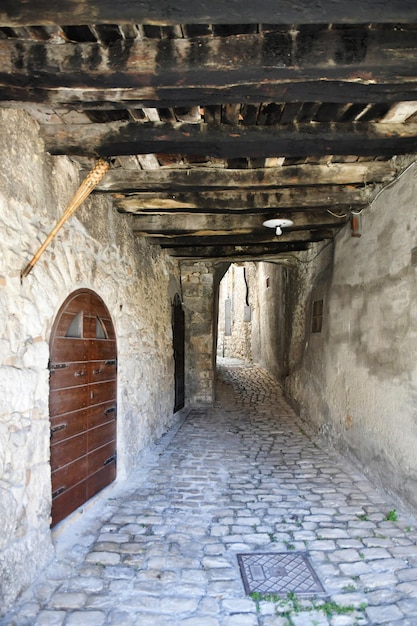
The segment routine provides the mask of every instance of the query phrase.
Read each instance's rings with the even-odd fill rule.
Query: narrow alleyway
[[[69,552],[61,546],[58,557],[21,600],[14,612],[1,622],[1,626],[251,626],[383,624],[411,626],[417,624],[417,522],[384,498],[349,462],[327,448],[296,416],[284,399],[279,385],[259,367],[220,359],[217,401],[213,408],[192,410],[183,424],[157,445],[145,468],[130,481],[129,491],[109,496],[101,507],[101,516],[72,531],[75,544]],[[302,587],[278,592],[272,587],[251,597],[245,592],[236,555],[250,553],[287,554],[287,562],[306,553],[318,578],[317,591],[305,597]],[[261,567],[255,565],[245,571],[248,579],[261,580]],[[271,571],[277,582],[284,577],[287,565],[273,566]]]

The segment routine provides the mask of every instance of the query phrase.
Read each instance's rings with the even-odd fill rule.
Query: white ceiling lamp
[[[275,228],[275,232],[277,236],[281,235],[282,233],[282,228],[284,228],[289,227],[293,225],[293,221],[289,219],[275,218],[274,219],[270,219],[263,222],[263,226],[270,228]]]

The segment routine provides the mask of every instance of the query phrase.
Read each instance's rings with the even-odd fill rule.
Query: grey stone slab
[[[224,626],[258,626],[258,620],[256,614],[251,615],[247,614],[239,613],[241,614],[236,614],[226,617],[223,621]]]
[[[104,613],[99,611],[76,611],[68,616],[66,622],[66,626],[86,626],[88,623],[88,626],[101,626],[105,623],[106,617]]]
[[[71,592],[67,593],[63,592],[58,592],[53,595],[49,603],[51,608],[60,609],[76,609],[84,607],[87,595],[82,592]]]
[[[383,605],[376,607],[369,607],[365,610],[367,615],[373,623],[378,624],[382,624],[391,623],[395,620],[401,619],[404,615],[400,608],[396,605]]]
[[[113,552],[99,551],[94,551],[87,555],[86,560],[87,562],[96,563],[103,565],[112,565],[116,564],[120,562],[121,558],[119,554]]]
[[[37,616],[34,623],[34,626],[61,626],[64,622],[66,615],[66,611],[56,611],[52,610],[50,611],[46,610],[42,610]]]

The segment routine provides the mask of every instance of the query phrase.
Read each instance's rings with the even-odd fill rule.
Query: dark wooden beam
[[[167,249],[170,254],[180,259],[244,259],[253,260],[265,258],[273,258],[280,254],[307,250],[310,246],[310,242],[300,241],[295,242],[281,243],[273,243],[254,245],[229,245],[195,246],[191,246],[172,248],[168,246],[160,246]]]
[[[248,85],[266,81],[271,89],[279,82],[291,80],[303,81],[316,80],[398,84],[416,77],[417,42],[414,31],[390,27],[374,30],[363,27],[350,28],[282,30],[245,35],[167,39],[121,39],[104,46],[99,43],[54,43],[7,39],[0,39],[0,83],[35,88],[91,88],[134,89],[140,87],[177,87],[195,89],[202,85],[215,89],[227,89],[234,84]]]
[[[40,106],[47,105],[51,108],[66,108],[78,110],[113,110],[138,109],[142,107],[158,107],[162,108],[210,105],[243,103],[256,105],[262,102],[284,102],[377,103],[393,103],[405,101],[417,101],[417,82],[412,80],[404,83],[374,84],[361,79],[356,82],[342,81],[322,81],[318,80],[302,81],[284,80],[270,85],[268,81],[230,85],[226,90],[220,86],[216,87],[198,86],[194,89],[189,86],[164,87],[163,85],[138,87],[130,89],[108,88],[89,88],[41,87],[35,84],[31,87],[18,85],[10,76],[6,84],[0,82],[0,106],[26,108],[31,104]]]
[[[270,188],[286,186],[336,185],[390,182],[396,174],[394,166],[390,161],[384,162],[374,162],[370,161],[353,163],[331,163],[323,165],[315,165],[281,166],[246,170],[211,168],[160,169],[156,171],[126,170],[122,168],[110,170],[102,181],[96,188],[96,192],[118,192],[127,193],[150,190],[159,191],[226,189],[241,189],[249,187]]]
[[[261,126],[247,127],[242,126],[149,122],[145,123],[123,122],[114,122],[107,124],[46,124],[41,127],[46,149],[52,154],[107,157],[121,155],[155,153],[169,153],[198,154],[222,158],[290,156],[299,157],[313,155],[358,155],[369,156],[413,153],[417,151],[417,124],[360,122],[350,123],[326,123],[312,122],[293,125],[285,124],[265,127]]]
[[[417,7],[414,0],[351,0],[347,3],[343,0],[319,0],[313,3],[309,0],[284,0],[274,3],[269,0],[259,0],[255,3],[251,0],[204,0],[197,2],[190,0],[180,0],[174,3],[170,0],[143,0],[136,2],[129,0],[62,0],[53,4],[48,0],[2,0],[0,11],[0,23],[7,26],[21,26],[51,24],[76,25],[94,23],[117,23],[200,24],[216,23],[221,24],[261,23],[271,24],[326,23],[379,23],[383,22],[402,23],[417,21]]]
[[[275,236],[274,231],[263,226],[264,221],[271,218],[271,214],[241,215],[221,215],[181,213],[172,215],[138,215],[133,217],[131,223],[132,231],[141,236],[176,236],[181,233],[188,235],[192,233],[201,236],[207,236],[235,233],[247,234],[256,233],[266,235],[271,232]],[[294,224],[291,230],[331,227],[339,226],[344,224],[349,215],[341,213],[341,218],[336,218],[325,210],[310,210],[308,211],[290,211],[285,213],[285,218],[293,220]],[[279,218],[279,213],[275,216]]]
[[[364,102],[415,99],[417,44],[415,31],[391,27],[378,30],[354,27],[334,30],[301,28],[290,32],[285,30],[227,37],[212,37],[165,39],[120,39],[106,46],[96,43],[47,43],[5,39],[0,41],[0,100],[43,102],[56,106],[96,103],[113,102],[134,106],[134,102],[176,103],[193,102],[200,104],[229,101],[240,102],[255,101],[313,101],[350,102],[360,98]],[[368,92],[375,93],[375,100],[368,97]]]
[[[151,243],[160,245],[162,247],[176,248],[191,247],[204,247],[216,245],[238,245],[251,246],[265,244],[282,244],[296,242],[308,242],[326,239],[333,238],[336,230],[342,228],[343,224],[338,223],[332,228],[326,227],[303,231],[290,231],[285,230],[282,235],[278,237],[273,233],[263,235],[258,233],[247,234],[238,232],[231,234],[225,234],[199,235],[199,234],[170,237],[156,236],[147,238]]]
[[[172,209],[190,210],[216,207],[234,210],[239,209],[267,209],[279,207],[296,208],[323,207],[336,207],[340,205],[365,206],[371,199],[370,189],[366,188],[360,188],[345,186],[316,186],[299,188],[290,187],[272,191],[251,189],[242,191],[238,190],[205,191],[187,192],[142,192],[121,198],[119,193],[116,198],[116,206],[120,210],[134,214],[149,209]]]

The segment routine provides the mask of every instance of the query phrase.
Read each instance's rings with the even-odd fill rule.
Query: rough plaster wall
[[[411,264],[411,251],[417,244],[417,212],[415,202],[417,190],[417,166],[413,167],[383,192],[363,214],[363,233],[360,239],[351,238],[348,228],[337,239],[331,285],[327,298],[322,334],[306,335],[302,365],[298,363],[289,380],[288,390],[298,402],[302,414],[314,422],[339,446],[346,447],[357,457],[369,473],[395,495],[417,510],[417,411],[416,406],[417,384],[417,316],[415,312],[417,297],[417,268]],[[321,289],[317,279],[321,272],[316,271],[315,285]]]
[[[286,371],[287,330],[285,324],[286,300],[286,275],[287,269],[283,266],[265,262],[257,264],[255,269],[250,272],[250,289],[256,296],[253,314],[252,331],[252,356],[255,361],[260,364],[278,379],[282,378]]]
[[[68,294],[80,287],[91,288],[102,297],[111,312],[117,333],[119,362],[118,383],[118,478],[125,476],[137,462],[140,451],[161,434],[173,420],[172,413],[174,398],[170,293],[179,281],[177,268],[168,258],[131,234],[128,218],[118,215],[111,208],[107,199],[90,198],[61,231],[32,272],[21,284],[20,272],[48,233],[79,185],[78,171],[65,157],[53,158],[46,155],[38,135],[37,124],[23,112],[0,109],[0,220],[2,236],[0,247],[0,526],[0,613],[8,608],[22,589],[33,580],[36,573],[52,556],[53,548],[49,527],[51,499],[49,452],[48,378],[49,334],[57,311]]]

